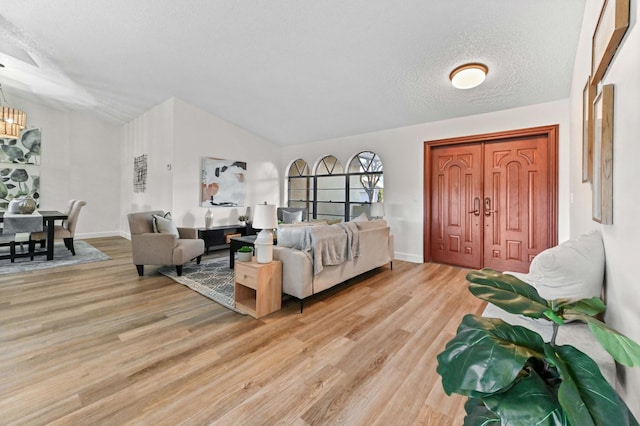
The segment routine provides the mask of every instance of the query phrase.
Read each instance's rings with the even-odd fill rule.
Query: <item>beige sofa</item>
[[[370,270],[388,264],[392,267],[394,248],[394,238],[385,220],[375,220],[363,222],[352,222],[352,228],[357,228],[357,237],[359,241],[359,254],[338,264],[325,264],[320,268],[313,262],[318,260],[317,254],[314,255],[314,237],[324,231],[319,227],[335,227],[324,229],[339,232],[336,228],[344,225],[308,225],[293,227],[294,231],[281,227],[278,231],[278,245],[274,247],[274,259],[281,260],[283,265],[283,292],[300,300],[300,311],[302,312],[304,299]],[[297,232],[298,241],[306,240],[306,247],[299,247],[304,244],[290,244],[291,238],[287,238],[291,232]]]

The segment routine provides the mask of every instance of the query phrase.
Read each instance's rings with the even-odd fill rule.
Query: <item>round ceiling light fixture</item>
[[[458,67],[451,72],[449,77],[454,87],[460,89],[468,89],[473,88],[481,84],[485,79],[488,72],[488,68],[486,65],[478,63],[470,63]]]

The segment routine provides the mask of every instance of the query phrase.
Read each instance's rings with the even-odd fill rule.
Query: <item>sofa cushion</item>
[[[358,230],[366,230],[371,229],[382,228],[387,226],[387,222],[383,219],[375,219],[377,220],[355,222],[358,228]]]
[[[154,232],[161,233],[170,233],[176,235],[179,239],[179,233],[175,225],[172,220],[171,213],[167,212],[164,216],[153,214],[153,224]]]
[[[311,226],[281,226],[278,227],[277,236],[277,246],[290,248],[305,251],[309,251],[311,247],[310,234]]]
[[[561,298],[577,299],[595,297],[600,297],[604,279],[605,257],[601,235],[597,230],[564,242],[557,246],[543,251],[534,258],[530,266],[530,271],[525,280],[534,286],[542,297],[549,300]]]

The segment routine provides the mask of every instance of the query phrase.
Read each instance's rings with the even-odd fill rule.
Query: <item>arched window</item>
[[[288,207],[301,207],[306,208],[308,213],[311,213],[312,187],[313,181],[309,167],[305,160],[301,159],[296,159],[291,165],[288,172]]]
[[[313,217],[317,219],[323,219],[332,220],[337,219],[344,220],[346,209],[346,180],[343,167],[339,160],[334,155],[329,155],[320,159],[316,167],[314,180],[315,184],[313,211]]]
[[[371,151],[365,151],[355,155],[349,164],[348,171],[349,197],[349,206],[350,218],[352,219],[364,212],[370,217],[370,204],[376,202],[382,202],[384,197],[383,165],[379,156],[375,153]]]
[[[369,151],[363,151],[353,157],[349,164],[346,173],[341,163],[334,155],[328,155],[321,158],[317,163],[313,174],[305,161],[301,159],[295,160],[291,165],[288,172],[288,207],[306,207],[310,218],[319,219],[349,221],[364,212],[371,218],[370,209],[371,203],[383,201],[384,194],[383,173],[382,161],[376,153]]]

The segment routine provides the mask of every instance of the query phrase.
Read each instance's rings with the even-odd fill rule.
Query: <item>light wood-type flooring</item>
[[[485,305],[466,290],[466,270],[449,266],[395,261],[392,270],[384,266],[308,300],[302,315],[296,300],[284,300],[282,310],[258,320],[232,312],[149,268],[141,278],[131,262],[130,241],[119,237],[86,240],[112,258],[107,261],[20,274],[0,275],[0,424],[147,425],[201,425],[206,424],[263,425],[441,425],[462,424],[464,398],[444,395],[436,370],[436,356],[453,335],[464,313],[480,313]]]

